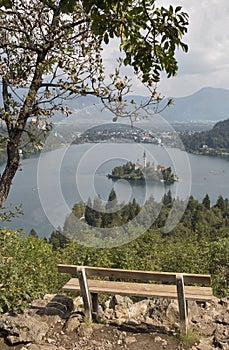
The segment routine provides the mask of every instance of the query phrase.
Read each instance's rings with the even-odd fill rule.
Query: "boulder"
[[[44,309],[44,314],[47,315],[57,315],[65,319],[67,319],[70,315],[74,308],[74,304],[72,298],[69,297],[65,295],[55,295],[47,304]]]
[[[138,302],[131,305],[129,309],[129,318],[132,319],[141,320],[143,321],[148,312],[150,304],[150,300],[146,299],[148,300],[143,300]]]
[[[23,314],[12,317],[8,315],[3,315],[0,320],[0,333],[5,334],[5,337],[10,344],[25,343],[33,342],[38,344],[42,340],[48,331],[49,328],[46,322],[39,321],[35,318]]]
[[[83,314],[81,313],[73,313],[66,322],[63,329],[67,333],[69,333],[77,329],[83,321]]]

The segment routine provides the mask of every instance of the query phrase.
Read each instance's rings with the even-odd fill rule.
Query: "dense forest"
[[[190,196],[186,209],[182,218],[176,226],[168,233],[164,233],[164,225],[172,207],[179,211],[182,201],[173,199],[170,192],[164,195],[163,203],[158,203],[151,197],[142,209],[134,200],[129,203],[117,204],[115,192],[111,191],[107,203],[102,203],[100,198],[84,203],[76,203],[65,222],[64,228],[53,232],[49,240],[38,238],[34,229],[28,237],[22,231],[13,231],[6,228],[1,230],[0,241],[0,261],[1,267],[0,302],[1,312],[22,310],[24,306],[32,300],[45,294],[60,291],[63,284],[69,276],[58,274],[56,267],[57,263],[82,264],[86,265],[147,270],[199,273],[210,273],[212,277],[212,285],[215,296],[224,296],[229,294],[229,202],[220,195],[217,201],[212,207],[207,194],[201,203]],[[148,223],[148,230],[136,237],[136,222],[133,218],[137,214],[138,222]],[[96,243],[100,244],[105,241],[104,248],[96,248]],[[113,227],[114,231],[106,230],[102,231],[102,227]],[[122,229],[125,225],[124,236]],[[100,205],[100,214],[97,213]],[[122,240],[127,243],[122,244]]]
[[[208,131],[196,132],[191,134],[189,133],[181,133],[180,136],[185,147],[186,151],[199,154],[203,154],[218,155],[222,156],[229,157],[229,119],[222,121],[215,124],[215,125],[212,129]]]

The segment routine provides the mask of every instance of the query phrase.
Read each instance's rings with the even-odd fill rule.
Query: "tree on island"
[[[151,164],[148,162],[146,166],[139,166],[138,163],[127,162],[125,165],[119,166],[113,168],[111,174],[107,174],[108,178],[115,180],[119,179],[123,179],[131,181],[161,181],[167,184],[171,184],[178,180],[177,176],[172,173],[171,167],[167,168],[159,165],[155,167],[155,164]]]
[[[118,68],[109,77],[105,77],[102,53],[103,45],[108,43],[110,39],[117,37],[120,41],[120,49],[124,54],[124,59],[119,63],[132,66],[138,78],[148,87],[151,103],[158,103],[159,99],[155,84],[159,81],[161,72],[165,71],[168,77],[175,75],[178,69],[178,65],[175,54],[178,47],[187,52],[187,45],[182,42],[183,35],[187,32],[188,20],[187,14],[183,12],[181,6],[175,8],[171,6],[167,9],[161,7],[157,8],[154,0],[123,1],[73,0],[65,1],[43,0],[0,0],[0,28],[1,40],[0,47],[1,105],[0,120],[7,134],[0,133],[0,148],[6,149],[6,164],[0,179],[0,208],[4,205],[9,193],[13,179],[20,166],[20,151],[23,147],[23,135],[27,136],[27,142],[39,148],[43,146],[38,143],[38,135],[33,132],[35,127],[39,134],[45,134],[52,127],[48,119],[60,109],[67,117],[71,112],[68,105],[64,101],[74,96],[94,95],[102,99],[106,106],[115,112],[117,116],[121,116],[123,96],[130,91],[130,81],[127,76],[122,77]]]

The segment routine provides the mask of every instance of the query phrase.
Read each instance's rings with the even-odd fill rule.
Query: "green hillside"
[[[215,125],[212,129],[208,131],[198,132],[190,134],[191,133],[185,133],[181,134],[181,138],[185,147],[186,151],[193,153],[199,154],[216,155],[224,157],[229,157],[229,119],[222,121],[215,124]]]

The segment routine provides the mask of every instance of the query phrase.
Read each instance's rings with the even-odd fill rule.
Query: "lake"
[[[33,227],[40,237],[48,237],[54,228],[62,227],[66,217],[70,212],[73,204],[81,200],[86,202],[89,197],[93,199],[98,194],[105,203],[113,186],[120,201],[128,202],[134,198],[142,205],[152,194],[156,200],[160,201],[163,195],[170,189],[175,198],[185,199],[192,195],[201,202],[207,192],[213,205],[220,194],[225,198],[229,198],[229,188],[228,184],[229,174],[229,162],[219,158],[189,154],[178,149],[150,144],[120,143],[107,143],[89,144],[73,145],[41,154],[39,158],[23,159],[22,164],[22,170],[17,173],[7,203],[23,204],[24,215],[6,225],[12,228],[23,228],[28,234]],[[161,183],[132,184],[124,180],[115,182],[107,178],[113,167],[124,164],[128,161],[136,162],[138,158],[141,163],[144,151],[146,150],[147,162],[171,167],[173,172],[179,177],[179,181],[169,186]],[[1,173],[4,168],[0,168]]]

